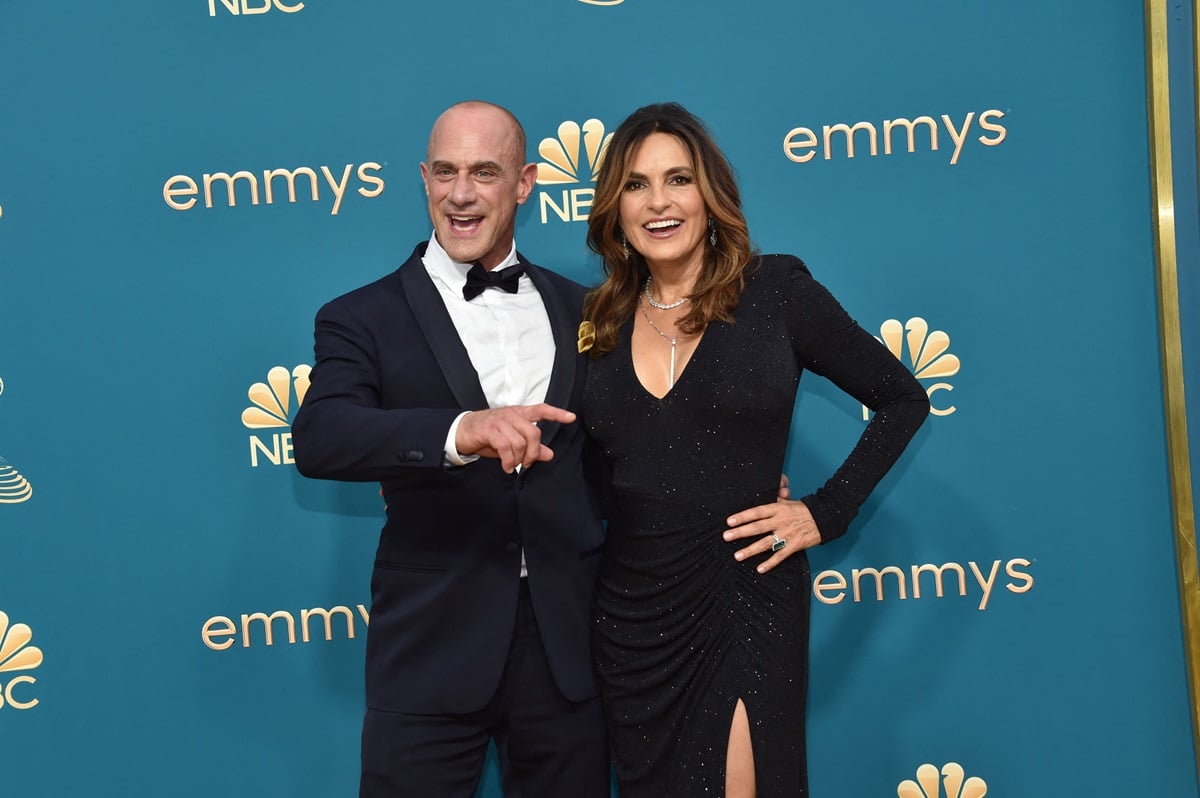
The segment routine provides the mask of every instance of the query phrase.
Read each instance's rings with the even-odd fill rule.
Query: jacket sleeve
[[[293,425],[294,458],[298,471],[307,477],[351,481],[375,481],[400,476],[422,468],[444,468],[444,442],[451,424],[461,411],[460,407],[428,408],[384,408],[384,375],[377,337],[346,303],[335,300],[318,311],[315,327],[315,365],[310,377],[310,385]],[[404,361],[391,352],[388,363]]]

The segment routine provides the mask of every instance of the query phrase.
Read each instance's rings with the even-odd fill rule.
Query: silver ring
[[[774,540],[771,546],[771,552],[777,552],[782,549],[787,545],[787,541],[776,534],[772,533]]]

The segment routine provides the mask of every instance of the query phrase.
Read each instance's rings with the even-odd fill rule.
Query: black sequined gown
[[[584,423],[607,459],[612,475],[608,533],[595,604],[594,654],[622,798],[723,796],[726,751],[731,720],[738,698],[748,707],[759,798],[798,798],[806,795],[805,725],[810,582],[807,558],[798,552],[764,576],[753,569],[761,557],[739,564],[732,554],[748,542],[723,542],[724,520],[733,512],[774,500],[782,470],[799,376],[804,368],[824,375],[877,413],[849,457],[827,484],[805,498],[825,541],[841,535],[867,495],[895,461],[928,412],[926,395],[908,370],[869,334],[857,326],[797,258],[764,255],[750,274],[733,324],[711,323],[673,389],[660,401],[647,392],[634,375],[627,324],[614,350],[590,364],[583,406]]]

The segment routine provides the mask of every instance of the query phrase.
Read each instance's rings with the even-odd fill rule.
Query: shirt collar
[[[456,291],[460,291],[466,283],[466,276],[473,264],[454,261],[438,242],[435,234],[431,234],[423,259],[427,268],[448,286]],[[514,241],[507,257],[495,268],[498,269],[513,265],[519,262]]]

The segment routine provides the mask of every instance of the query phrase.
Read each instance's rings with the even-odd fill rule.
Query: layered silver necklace
[[[655,324],[647,312],[645,305],[638,304],[643,316],[652,329],[669,342],[671,347],[670,354],[670,366],[668,390],[673,389],[676,379],[676,355],[678,336],[669,336]],[[668,310],[676,308],[689,301],[689,297],[685,296],[674,302],[666,304],[660,303],[653,299],[650,289],[651,279],[648,275],[643,291],[643,295],[649,305],[661,310]]]
[[[652,297],[650,285],[652,277],[648,276],[644,285],[643,293],[648,303],[655,308],[662,310],[669,310],[680,306],[689,301],[689,297],[685,296],[674,302],[667,304],[659,303]]]

